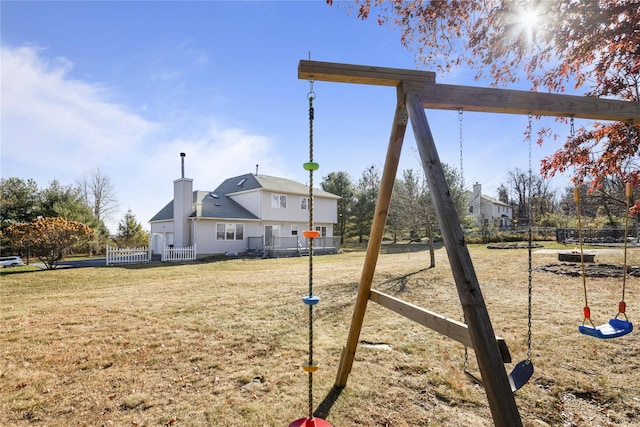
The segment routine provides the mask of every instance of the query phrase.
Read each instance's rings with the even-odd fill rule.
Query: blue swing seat
[[[613,318],[606,324],[594,328],[594,327],[586,325],[580,325],[578,328],[580,333],[602,339],[607,339],[620,337],[630,333],[633,329],[633,324],[629,321]]]

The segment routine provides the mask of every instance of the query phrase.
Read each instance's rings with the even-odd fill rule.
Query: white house
[[[481,194],[481,184],[477,183],[473,185],[473,192],[468,192],[469,206],[469,211],[476,219],[476,225],[480,227],[484,227],[488,226],[503,229],[507,229],[511,228],[513,219],[513,210],[512,206],[499,200]]]
[[[174,199],[168,203],[149,221],[151,230],[151,252],[158,255],[164,246],[183,247],[196,245],[198,257],[216,254],[250,253],[266,256],[291,255],[305,253],[308,243],[302,232],[309,229],[309,186],[287,179],[251,173],[227,179],[213,191],[193,191],[193,179],[183,177],[174,181]],[[314,187],[314,223],[313,228],[320,232],[320,237],[314,240],[314,252],[336,252],[339,248],[339,238],[333,238],[333,224],[337,222],[337,196]]]

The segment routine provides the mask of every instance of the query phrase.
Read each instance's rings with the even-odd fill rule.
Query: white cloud
[[[16,47],[1,46],[1,121],[2,177],[17,177],[36,180],[42,188],[55,178],[65,185],[73,184],[84,172],[98,168],[112,181],[121,210],[107,225],[114,233],[118,223],[128,208],[132,210],[139,222],[148,227],[147,221],[172,198],[173,180],[180,177],[180,152],[186,152],[186,176],[194,179],[194,189],[213,190],[224,178],[254,171],[257,163],[274,175],[282,172],[279,157],[272,154],[273,144],[270,138],[252,134],[237,128],[228,129],[211,118],[194,117],[193,123],[207,123],[203,129],[191,127],[187,129],[173,128],[171,122],[164,123],[152,122],[134,113],[126,106],[111,102],[118,92],[103,85],[71,78],[73,63],[65,58],[45,60],[46,51],[33,47]],[[183,135],[177,138],[164,136],[169,135]]]
[[[3,164],[21,164],[25,168],[24,173],[32,173],[39,169],[66,172],[84,168],[91,159],[99,159],[103,162],[116,161],[124,150],[129,150],[139,144],[160,127],[131,113],[123,106],[111,103],[108,99],[109,92],[99,84],[89,84],[69,77],[73,64],[63,57],[49,62],[39,56],[40,51],[32,47],[10,48],[3,45],[1,49],[2,73],[2,132]],[[7,169],[3,166],[3,176]]]
[[[150,209],[139,209],[139,212],[146,211],[146,216],[138,218],[140,222],[146,222],[169,201],[173,198],[173,181],[181,177],[181,161],[179,153],[185,152],[185,177],[194,179],[194,190],[214,190],[224,179],[255,171],[256,164],[260,164],[260,170],[268,171],[272,175],[279,175],[283,172],[280,158],[272,154],[274,143],[269,137],[251,134],[239,128],[225,128],[212,121],[209,128],[200,135],[176,139],[153,147],[149,152],[141,173],[145,176],[154,178],[155,183],[150,183],[155,190],[139,194],[138,201],[143,206],[149,206]]]

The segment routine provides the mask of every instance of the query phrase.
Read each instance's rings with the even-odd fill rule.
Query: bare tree
[[[529,209],[532,209],[534,223],[547,213],[552,213],[556,211],[558,207],[556,191],[551,188],[549,180],[545,179],[538,175],[532,176],[530,180],[528,173],[517,168],[508,171],[507,184],[511,190],[510,195],[510,203],[516,206],[514,217],[522,223],[527,223],[529,216]],[[508,187],[501,183],[499,190],[501,200],[505,197],[504,193]]]
[[[85,171],[81,180],[77,181],[85,202],[93,211],[94,214],[99,221],[104,221],[112,215],[118,208],[118,203],[114,193],[114,189],[108,176],[104,175],[98,167],[91,171]]]
[[[520,220],[526,220],[528,217],[528,199],[527,192],[529,188],[529,181],[527,173],[516,167],[514,170],[509,170],[507,181],[512,193],[511,198],[512,204],[516,205],[516,212],[514,212],[514,218]]]

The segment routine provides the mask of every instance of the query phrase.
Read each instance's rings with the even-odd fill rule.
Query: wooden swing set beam
[[[520,114],[530,114],[544,116],[569,117],[610,121],[627,121],[640,119],[640,103],[600,98],[560,94],[455,85],[437,84],[435,72],[311,61],[304,61],[299,62],[298,77],[303,80],[312,77],[317,81],[378,85],[396,87],[401,83],[419,93],[424,109],[458,110],[495,113]]]
[[[466,347],[474,348],[469,334],[468,325],[450,318],[401,300],[381,292],[371,289],[369,299],[390,310],[424,326],[429,328],[462,344]],[[508,346],[503,338],[496,336],[496,341],[500,350],[503,363],[511,363],[512,361]]]

